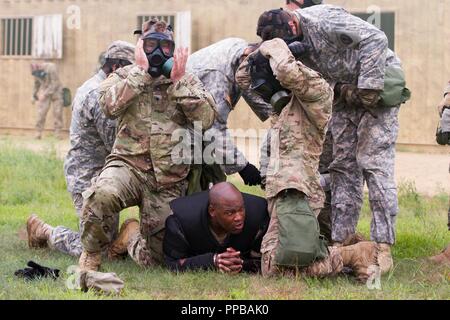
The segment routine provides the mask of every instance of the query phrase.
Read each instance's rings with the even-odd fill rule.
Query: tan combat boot
[[[39,131],[35,134],[35,137],[33,137],[37,140],[41,140],[42,138],[42,133],[43,132]]]
[[[64,137],[63,133],[59,131],[55,131],[55,135],[56,139],[60,140],[64,140]]]
[[[450,245],[438,255],[429,258],[430,261],[437,264],[450,266]]]
[[[82,271],[98,271],[99,268],[101,263],[101,253],[90,253],[84,250],[83,251],[79,260],[79,266]]]
[[[374,271],[375,273],[374,267],[378,266],[377,258],[379,249],[377,244],[373,242],[359,242],[358,244],[350,246],[343,247],[339,247],[338,249],[342,257],[344,266],[349,267],[355,272],[358,279],[363,282],[367,281]]]
[[[46,224],[41,220],[34,213],[27,219],[27,230],[28,242],[29,248],[43,248],[48,247],[48,241],[50,237],[51,233],[53,229],[50,225]]]
[[[117,259],[127,254],[128,250],[128,245],[131,239],[138,235],[140,231],[139,221],[135,219],[127,219],[122,225],[119,234],[117,238],[111,245],[108,251],[108,258],[112,260]]]
[[[356,233],[354,234],[349,236],[342,244],[342,246],[350,246],[356,244],[360,242],[364,242],[367,241],[364,236],[360,233]]]
[[[378,244],[378,246],[379,250],[378,255],[378,264],[381,270],[382,275],[383,274],[389,272],[393,267],[393,259],[391,253],[391,245],[383,243]]]

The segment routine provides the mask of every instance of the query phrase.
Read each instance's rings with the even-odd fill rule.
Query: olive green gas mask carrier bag
[[[391,66],[386,68],[385,75],[384,84],[384,88],[380,95],[380,103],[382,106],[393,107],[406,103],[407,101],[411,99],[411,92],[406,86],[406,82],[404,73],[402,69],[398,67]]]
[[[275,258],[275,263],[280,266],[291,267],[307,267],[317,260],[321,260],[327,257],[329,253],[326,239],[321,235],[318,220],[309,205],[306,197],[299,197],[298,191],[286,191],[283,196],[283,199],[279,199],[276,209],[279,222],[279,240]]]

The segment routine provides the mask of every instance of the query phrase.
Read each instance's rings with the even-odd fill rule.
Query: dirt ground
[[[418,192],[422,194],[432,196],[444,192],[449,192],[450,188],[450,178],[449,169],[450,155],[401,152],[397,152],[396,161],[396,180],[398,184],[406,182],[414,182]],[[50,137],[45,138],[39,141],[34,140],[28,137],[18,136],[0,135],[0,143],[9,143],[17,147],[23,147],[38,152],[52,152],[54,149],[59,157],[64,158],[69,148],[69,140],[64,140],[60,141]],[[244,151],[250,161],[256,165],[258,162],[258,156],[257,147],[253,148],[239,148]]]

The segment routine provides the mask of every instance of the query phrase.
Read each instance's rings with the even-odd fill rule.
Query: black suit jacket
[[[267,209],[267,202],[263,198],[247,194],[243,194],[246,216],[243,231],[237,235],[229,235],[225,240],[224,244],[220,245],[211,232],[208,223],[208,191],[172,201],[170,205],[174,215],[167,218],[163,247],[166,263],[171,270],[178,271],[214,268],[213,258],[214,254],[225,252],[227,248],[231,247],[241,252],[241,257],[244,261],[244,271],[255,271],[259,269],[260,259],[256,259],[250,256],[251,250],[259,253],[262,239],[267,230],[270,218]],[[185,259],[184,265],[180,265],[180,259]]]

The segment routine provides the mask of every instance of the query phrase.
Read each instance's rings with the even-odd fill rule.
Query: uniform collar
[[[107,77],[105,72],[101,69],[97,72],[97,76],[102,80],[105,80]]]

